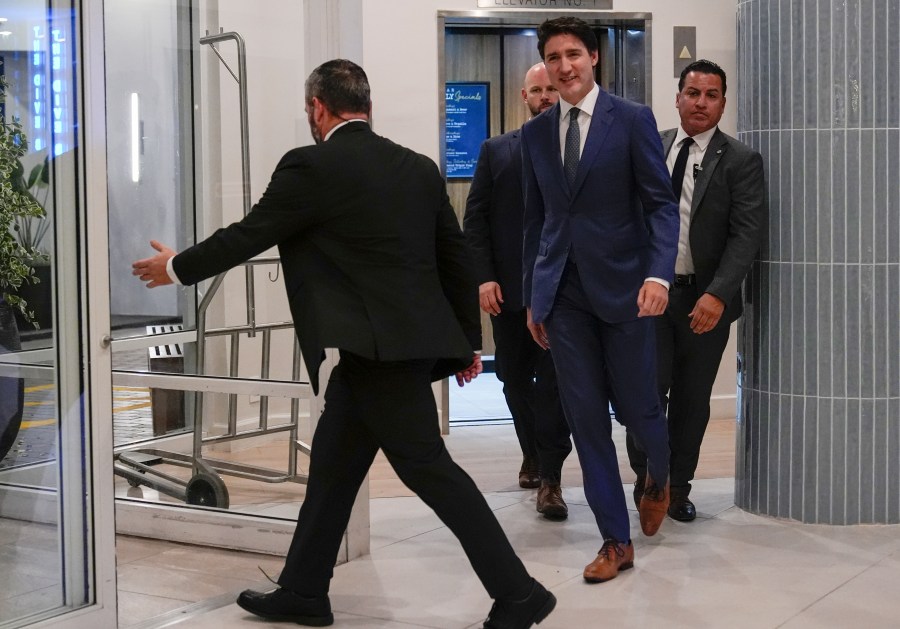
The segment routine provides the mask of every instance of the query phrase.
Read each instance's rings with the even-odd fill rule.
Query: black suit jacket
[[[466,237],[474,253],[479,284],[494,281],[500,285],[504,301],[502,310],[520,310],[524,308],[522,297],[522,265],[524,205],[522,185],[522,164],[518,129],[486,140],[482,145],[468,196],[463,224]]]
[[[767,197],[762,158],[758,152],[717,129],[708,146],[695,182],[692,199],[689,241],[699,293],[707,292],[723,300],[726,308],[718,325],[729,325],[742,314],[741,285],[759,249],[767,214]],[[661,132],[664,150],[668,154],[675,139],[677,128]]]
[[[278,244],[294,324],[314,390],[318,393],[318,374],[324,348],[339,348],[374,360],[436,359],[435,379],[467,367],[481,342],[477,287],[466,244],[438,169],[431,160],[375,134],[366,123],[353,122],[337,130],[327,142],[290,151],[281,159],[263,196],[244,219],[219,231],[173,258],[173,269],[183,283],[192,284],[220,273]]]

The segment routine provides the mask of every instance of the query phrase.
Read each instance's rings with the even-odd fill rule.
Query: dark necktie
[[[565,138],[564,153],[564,170],[569,186],[573,185],[576,177],[580,155],[580,130],[577,118],[580,110],[574,106],[570,111],[569,116],[569,124]]]
[[[685,172],[688,155],[690,147],[694,142],[693,138],[687,137],[682,143],[674,165],[671,177],[672,183],[672,189],[676,199],[680,200],[681,198],[683,180]]]

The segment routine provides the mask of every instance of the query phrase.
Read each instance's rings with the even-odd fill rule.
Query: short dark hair
[[[684,87],[686,76],[691,72],[697,72],[703,74],[714,74],[720,76],[722,87],[722,96],[725,96],[727,86],[726,75],[724,70],[719,65],[712,61],[704,59],[700,59],[691,63],[684,68],[681,73],[678,85],[678,91],[681,92]]]
[[[311,104],[313,98],[317,98],[330,113],[336,114],[369,112],[371,107],[370,88],[366,73],[360,66],[346,59],[335,59],[319,65],[309,76],[305,84],[305,95],[307,105]]]
[[[598,51],[599,47],[596,35],[589,25],[581,19],[569,16],[546,20],[537,28],[538,42],[537,47],[542,61],[544,57],[544,48],[547,41],[554,36],[566,34],[572,35],[580,39],[590,53]]]

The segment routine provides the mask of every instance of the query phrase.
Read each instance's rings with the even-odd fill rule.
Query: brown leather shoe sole
[[[633,567],[633,561],[621,564],[615,574],[611,576],[605,577],[583,575],[584,581],[591,583],[601,583],[606,582],[615,578],[621,572],[625,570],[629,569]]]

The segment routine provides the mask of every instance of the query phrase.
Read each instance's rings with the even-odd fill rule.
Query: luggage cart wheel
[[[126,478],[128,485],[133,488],[137,488],[141,486],[141,481],[134,479],[130,478]]]
[[[227,489],[222,479],[218,476],[201,471],[194,475],[187,484],[186,491],[186,501],[188,504],[212,507],[223,508],[227,509],[229,505],[229,497]]]

